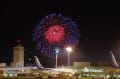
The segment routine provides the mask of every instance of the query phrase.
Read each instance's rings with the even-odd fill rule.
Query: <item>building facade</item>
[[[16,45],[18,46],[13,47],[13,63],[12,61],[11,66],[18,67],[23,67],[24,65],[24,47],[20,44]]]

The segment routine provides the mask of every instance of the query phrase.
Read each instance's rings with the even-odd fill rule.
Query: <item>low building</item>
[[[78,62],[73,62],[73,66],[74,68],[78,68],[87,66],[91,66],[91,62],[82,62],[76,61]]]
[[[2,62],[4,63],[0,63],[0,67],[6,67],[6,63]]]

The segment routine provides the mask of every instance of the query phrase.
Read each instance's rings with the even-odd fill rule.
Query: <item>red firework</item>
[[[43,54],[48,55],[52,55],[56,54],[55,51],[56,53],[55,49],[58,47],[60,50],[59,54],[63,54],[65,52],[64,49],[67,45],[69,45],[73,46],[77,44],[78,42],[79,36],[79,32],[78,27],[75,22],[71,21],[73,20],[69,18],[61,15],[62,14],[58,14],[52,13],[54,14],[48,14],[50,15],[46,16],[40,20],[38,25],[37,26],[34,31],[33,38],[33,40],[36,45],[37,49],[39,49],[39,51]]]
[[[60,42],[64,39],[65,31],[64,33],[64,28],[58,25],[53,26],[49,27],[49,28],[45,33],[45,37],[48,41],[49,43],[53,43]]]

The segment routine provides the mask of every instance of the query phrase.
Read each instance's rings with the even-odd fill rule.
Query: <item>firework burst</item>
[[[62,14],[49,14],[49,15],[42,19],[37,26],[34,31],[33,40],[35,42],[36,46],[41,52],[42,53],[46,55],[54,55],[55,53],[55,48],[58,47],[61,49],[60,52],[62,55],[64,52],[64,50],[65,46],[69,45],[74,46],[78,43],[79,36],[79,32],[78,27],[75,23],[75,22],[72,21],[72,19],[66,17],[61,15]]]

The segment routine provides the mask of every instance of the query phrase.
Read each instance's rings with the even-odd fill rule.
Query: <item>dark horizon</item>
[[[109,51],[113,50],[114,53],[118,61],[119,59],[120,61],[120,30],[119,32],[120,26],[120,14],[119,10],[120,8],[113,8],[103,4],[103,5],[101,8],[99,5],[91,6],[93,4],[85,5],[79,5],[79,2],[65,1],[53,1],[33,2],[18,2],[5,1],[1,3],[1,9],[0,7],[1,12],[0,19],[1,23],[0,24],[1,27],[0,32],[1,39],[0,40],[0,61],[4,61],[8,62],[12,61],[12,49],[17,39],[20,39],[25,47],[25,56],[28,58],[33,56],[34,55],[38,55],[39,57],[39,53],[36,52],[36,49],[32,39],[33,39],[33,37],[34,29],[40,20],[41,19],[47,15],[51,13],[60,13],[64,16],[66,16],[72,19],[76,22],[79,27],[80,32],[80,36],[79,43],[77,47],[77,52],[81,54],[81,57],[79,58],[86,58],[89,60],[94,61],[96,58],[96,62],[97,61],[109,60]]]

